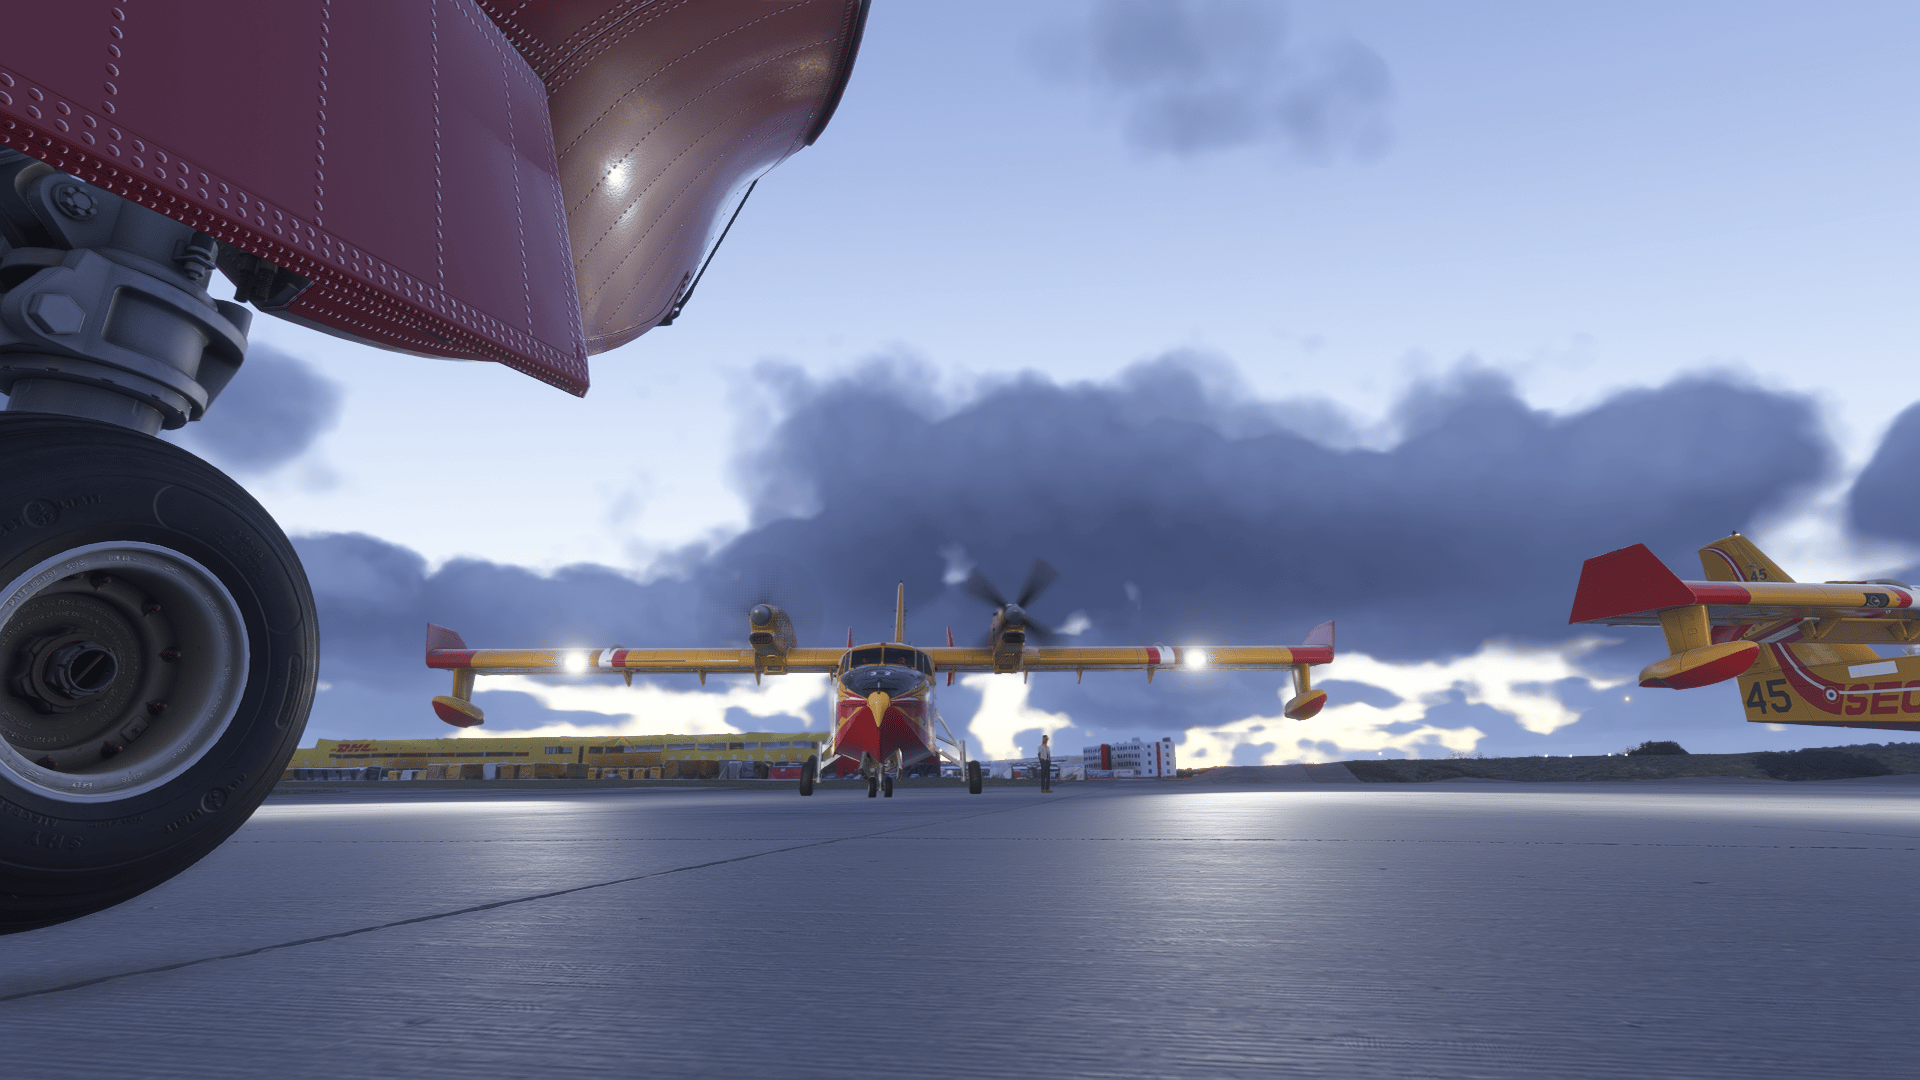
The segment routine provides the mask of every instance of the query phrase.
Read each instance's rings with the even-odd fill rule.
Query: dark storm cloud
[[[1353,39],[1303,44],[1290,42],[1282,6],[1253,0],[1115,0],[1094,5],[1087,24],[1059,37],[1045,52],[1050,68],[1083,80],[1120,103],[1128,140],[1150,152],[1190,155],[1251,145],[1267,145],[1290,157],[1319,164],[1344,156],[1368,159],[1384,151],[1389,139],[1386,118],[1392,87],[1388,66],[1376,53]]]
[[[424,628],[429,621],[453,627],[476,646],[568,647],[684,642],[679,623],[700,605],[687,595],[689,586],[669,581],[644,586],[604,566],[573,566],[548,575],[478,560],[453,560],[430,574],[422,556],[402,546],[358,533],[298,537],[294,541],[313,587],[323,634],[321,680],[332,685],[315,703],[315,724],[364,735],[373,727],[391,734],[404,730],[420,736],[447,733],[427,709],[429,697],[447,692],[448,675],[423,667]],[[516,693],[508,723],[515,727],[582,717],[546,712]],[[381,711],[360,727],[356,715],[376,706]]]
[[[1855,480],[1848,497],[1848,512],[1851,525],[1858,533],[1913,544],[1920,543],[1920,507],[1909,497],[1914,477],[1920,474],[1920,406],[1912,406],[1896,418],[1872,459]]]
[[[1406,437],[1390,450],[1334,450],[1296,434],[1229,386],[1209,388],[1187,366],[1170,359],[1133,368],[1112,384],[1062,386],[1033,377],[1003,387],[944,417],[917,411],[876,372],[815,388],[778,430],[754,472],[765,486],[806,487],[817,516],[765,524],[734,547],[767,545],[818,569],[828,598],[878,595],[883,608],[895,576],[907,576],[911,595],[935,592],[941,615],[965,611],[958,590],[939,591],[939,547],[956,544],[1003,586],[1013,586],[1033,556],[1044,556],[1064,574],[1038,614],[1089,613],[1092,639],[1281,640],[1338,614],[1353,644],[1387,660],[1458,654],[1497,634],[1536,639],[1560,638],[1581,559],[1637,541],[1675,558],[1749,520],[1792,487],[1823,475],[1829,453],[1805,401],[1705,378],[1623,394],[1583,412],[1558,418],[1526,407],[1503,377],[1477,371],[1413,389],[1396,410]],[[1780,435],[1762,445],[1741,437],[1753,417]]]
[[[304,361],[271,345],[252,344],[240,371],[212,405],[204,418],[169,436],[228,471],[243,475],[271,470],[297,457],[337,421],[342,395],[340,386]]]
[[[686,551],[675,560],[684,576],[642,585],[604,568],[578,566],[549,577],[486,563],[458,560],[429,575],[418,555],[367,537],[319,537],[299,541],[322,605],[326,679],[445,692],[418,667],[422,622],[456,626],[472,645],[717,644],[741,641],[744,600],[763,594],[792,607],[808,644],[889,637],[895,582],[907,583],[910,641],[976,640],[987,612],[943,577],[956,546],[1010,593],[1035,557],[1048,558],[1062,576],[1033,612],[1056,625],[1083,611],[1091,624],[1080,643],[1295,643],[1315,622],[1337,617],[1342,647],[1393,661],[1461,656],[1495,636],[1552,643],[1574,635],[1564,624],[1582,559],[1640,541],[1683,568],[1696,546],[1741,526],[1826,470],[1829,452],[1806,401],[1706,377],[1623,394],[1576,414],[1557,417],[1527,408],[1501,376],[1471,371],[1409,391],[1396,412],[1406,436],[1390,450],[1332,449],[1292,431],[1290,418],[1312,412],[1256,402],[1245,391],[1173,359],[1134,367],[1112,383],[1064,385],[1028,376],[943,413],[925,397],[923,373],[884,365],[821,384],[788,369],[760,373],[790,397],[766,447],[741,464],[756,524],[718,552]],[[1214,673],[1204,694],[1144,693],[1134,677],[1034,680],[1033,705],[1114,726],[1182,727],[1279,709],[1272,673]],[[1613,666],[1644,664],[1647,642],[1634,643]]]

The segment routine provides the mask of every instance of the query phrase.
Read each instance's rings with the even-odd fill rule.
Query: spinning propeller
[[[993,583],[976,567],[962,586],[965,591],[996,609],[995,629],[1003,627],[1009,630],[1022,629],[1033,638],[1043,644],[1050,642],[1056,635],[1052,629],[1029,616],[1025,609],[1058,579],[1058,572],[1042,559],[1036,558],[1015,600],[1009,602]],[[986,644],[992,644],[993,631],[989,631]]]

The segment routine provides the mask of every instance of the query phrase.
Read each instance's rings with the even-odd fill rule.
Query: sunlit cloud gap
[[[1545,736],[1579,721],[1581,714],[1556,697],[1553,685],[1572,678],[1597,691],[1624,685],[1627,680],[1593,671],[1582,662],[1611,639],[1590,636],[1557,646],[1533,646],[1503,641],[1488,642],[1473,654],[1446,661],[1392,662],[1353,652],[1343,653],[1324,675],[1385,690],[1400,700],[1388,706],[1337,700],[1310,722],[1285,721],[1276,707],[1292,688],[1277,685],[1275,715],[1251,715],[1227,723],[1189,727],[1179,739],[1181,759],[1192,766],[1329,761],[1385,752],[1423,758],[1473,752],[1486,733],[1474,726],[1444,726],[1428,720],[1432,708],[1457,701],[1505,714],[1526,731]],[[706,689],[676,689],[654,683],[551,683],[520,675],[491,679],[483,690],[525,693],[551,711],[603,714],[605,722],[563,722],[523,730],[467,729],[460,735],[486,738],[576,735],[714,734],[747,730],[727,718],[734,709],[766,722],[758,730],[822,730],[830,684],[824,677],[793,675],[768,679],[757,685],[743,678],[717,679]],[[1102,737],[1098,722],[1079,722],[1070,711],[1049,712],[1029,704],[1033,683],[1019,677],[977,674],[961,677],[959,684],[980,697],[972,716],[948,718],[970,740],[972,753],[986,761],[1031,755],[1041,733],[1055,734],[1072,729]],[[1151,694],[1193,693],[1198,687],[1181,688],[1178,674],[1169,674]]]

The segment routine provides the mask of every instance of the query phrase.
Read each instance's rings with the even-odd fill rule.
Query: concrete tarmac
[[[788,786],[500,790],[392,784],[274,796],[228,844],[179,878],[122,907],[54,928],[0,938],[0,1029],[8,1077],[953,1076],[1855,1078],[1911,1075],[1920,1054],[1920,947],[1912,898],[1920,894],[1920,776],[1832,782],[1690,781],[1540,785],[1462,782],[1420,785],[1061,782],[1052,796],[1027,786],[902,788],[891,800],[837,787],[803,800]]]

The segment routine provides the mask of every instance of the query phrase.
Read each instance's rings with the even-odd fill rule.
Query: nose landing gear
[[[213,238],[9,150],[0,150],[0,249],[8,254],[0,288],[0,390],[10,395],[0,419],[0,802],[0,934],[56,923],[119,903],[186,869],[236,830],[271,789],[302,733],[315,686],[319,636],[310,588],[290,543],[259,504],[220,471],[152,434],[199,418],[243,363],[250,309],[210,297],[205,287],[219,250]]]

